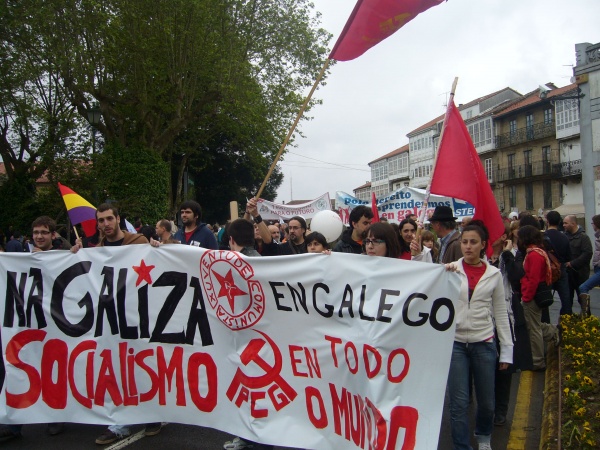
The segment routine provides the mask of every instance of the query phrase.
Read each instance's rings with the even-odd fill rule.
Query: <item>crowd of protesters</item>
[[[404,219],[398,225],[382,221],[374,224],[372,209],[359,205],[349,213],[349,226],[335,243],[328,242],[323,234],[310,230],[304,217],[294,216],[286,223],[265,223],[258,212],[256,199],[248,201],[244,217],[222,227],[202,223],[202,209],[196,201],[187,201],[181,204],[179,226],[167,219],[160,220],[153,226],[144,226],[139,218],[134,219],[133,230],[121,217],[114,205],[102,204],[96,209],[97,235],[76,239],[71,245],[51,218],[43,216],[33,221],[30,239],[13,230],[3,247],[6,252],[61,250],[78,251],[82,248],[145,244],[156,246],[175,244],[236,251],[248,257],[340,252],[429,263],[444,264],[446,269],[459,275],[462,283],[456,305],[456,330],[447,385],[454,449],[470,449],[471,436],[468,411],[471,395],[475,394],[477,409],[474,433],[479,450],[491,449],[491,436],[494,425],[501,426],[506,423],[512,374],[516,370],[545,371],[546,342],[561,345],[561,324],[551,324],[547,307],[538,306],[536,299],[541,289],[554,289],[561,299],[561,315],[573,313],[573,297],[576,293],[582,314],[589,314],[590,290],[600,283],[600,216],[593,216],[592,222],[596,235],[595,249],[573,216],[561,217],[555,210],[547,213],[547,223],[526,213],[506,217],[505,233],[494,242],[490,242],[486,225],[480,221],[465,220],[458,224],[451,208],[439,205],[429,218],[427,230],[417,223],[415,215]],[[95,440],[98,445],[107,445],[130,435],[130,425],[112,425]],[[238,437],[224,444],[224,449],[235,450],[247,448],[268,449],[272,447]],[[21,436],[21,425],[0,427],[0,442]],[[560,276],[553,280],[549,255],[560,262]],[[150,423],[145,426],[145,435],[159,434],[162,423]],[[48,434],[62,433],[65,424],[48,424]],[[594,275],[589,277],[590,262],[593,258]]]

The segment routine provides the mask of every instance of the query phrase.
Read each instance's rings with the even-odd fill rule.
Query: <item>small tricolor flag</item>
[[[69,216],[70,221],[73,225],[80,224],[86,236],[89,237],[93,236],[96,232],[96,208],[90,203],[71,189],[59,183],[58,184],[59,188]]]

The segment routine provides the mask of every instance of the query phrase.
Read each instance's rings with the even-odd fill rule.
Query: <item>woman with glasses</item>
[[[433,263],[430,249],[422,245],[420,241],[416,237],[417,229],[417,225],[415,221],[409,218],[406,218],[399,223],[399,242],[401,250],[400,259]]]
[[[397,236],[392,226],[387,223],[378,222],[370,226],[368,230],[367,237],[363,242],[365,246],[365,253],[369,256],[381,256],[393,258],[399,258],[401,251]]]
[[[456,308],[456,328],[448,380],[448,389],[450,401],[451,429],[454,449],[470,450],[469,390],[472,378],[474,384],[477,406],[475,432],[479,450],[491,450],[491,435],[493,428],[495,395],[494,384],[497,362],[496,335],[500,342],[499,370],[506,370],[513,360],[513,343],[509,323],[502,276],[499,270],[483,260],[488,243],[488,231],[481,221],[473,221],[463,229],[460,240],[463,257],[456,262],[447,264],[446,268],[459,274],[461,279],[461,286]]]

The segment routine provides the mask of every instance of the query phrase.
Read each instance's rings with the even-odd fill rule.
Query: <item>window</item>
[[[516,120],[512,120],[509,122],[510,134],[512,135],[516,134],[517,127],[517,123]]]
[[[472,111],[467,111],[466,114],[466,118],[468,119],[472,118]]]
[[[486,175],[489,182],[492,183],[493,181],[493,164],[492,158],[486,158],[484,162],[484,166]]]
[[[544,124],[550,124],[552,123],[553,113],[552,109],[545,109],[544,112]]]
[[[542,206],[546,209],[551,209],[552,207],[552,184],[551,180],[545,180],[543,183],[543,202],[544,206]]]
[[[546,146],[542,147],[542,160],[545,162],[550,162],[551,158],[551,147],[549,146]]]
[[[386,184],[381,185],[372,187],[372,189],[375,193],[376,197],[382,197],[388,194],[389,192],[388,185]]]
[[[408,167],[408,155],[406,152],[402,154],[392,157],[389,161],[389,166],[388,173],[389,177],[403,173],[407,173]]]
[[[513,179],[515,176],[515,154],[513,153],[514,154],[509,154],[507,155],[508,161],[508,179]]]
[[[388,173],[388,167],[387,160],[383,160],[372,164],[371,169],[371,181],[378,181],[382,180],[387,179]]]
[[[473,143],[476,148],[483,146],[487,144],[491,144],[492,138],[491,117],[482,121],[469,125],[468,130],[471,136]]]
[[[531,176],[532,174],[532,151],[530,148],[529,150],[525,150],[523,153],[524,157],[524,162],[525,176]]]
[[[527,114],[526,117],[526,125],[527,139],[533,139],[534,137],[534,131],[533,127],[534,123],[534,119],[533,114]]]
[[[509,207],[515,207],[517,206],[516,201],[516,186],[511,186],[508,188],[509,202]]]
[[[549,146],[546,146],[542,147],[542,156],[543,174],[547,174],[551,173],[551,147]]]
[[[529,183],[525,185],[525,209],[529,210],[533,210],[533,183]]]
[[[575,127],[579,125],[579,109],[577,100],[572,100],[560,100],[556,101],[556,118],[557,132],[566,128]]]

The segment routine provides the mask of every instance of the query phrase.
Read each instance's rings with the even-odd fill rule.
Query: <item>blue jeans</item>
[[[477,406],[475,434],[485,440],[489,440],[492,432],[495,403],[494,385],[497,353],[495,343],[491,341],[466,344],[454,341],[448,381],[451,421],[451,427],[454,450],[473,450],[470,445],[469,414],[469,387],[470,381],[469,372],[472,373],[474,383]]]
[[[590,290],[594,288],[595,286],[599,286],[600,284],[600,268],[596,267],[594,267],[594,274],[586,281],[579,286],[580,293],[584,294],[588,294]]]
[[[558,293],[561,303],[560,315],[572,314],[572,310],[573,300],[572,295],[570,296],[569,284],[569,280],[566,268],[563,263],[561,266],[561,275],[558,281],[553,284],[553,289]]]

